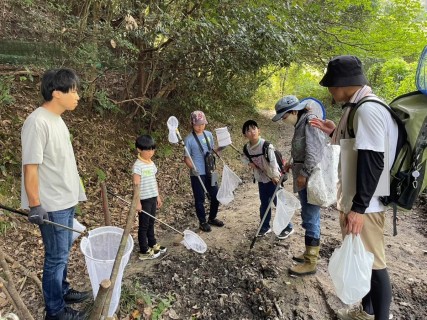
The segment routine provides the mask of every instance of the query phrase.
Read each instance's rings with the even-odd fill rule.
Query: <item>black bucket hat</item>
[[[337,87],[358,86],[362,86],[367,84],[368,82],[363,72],[362,66],[362,62],[355,56],[347,55],[341,55],[343,56],[338,56],[330,60],[328,64],[326,73],[323,77],[319,83],[321,86],[328,87]]]

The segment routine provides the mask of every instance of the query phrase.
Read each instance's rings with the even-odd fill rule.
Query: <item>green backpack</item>
[[[407,94],[402,95],[396,98],[390,103],[390,107],[376,97],[367,97],[363,99],[351,110],[348,120],[348,131],[350,136],[354,138],[353,122],[355,112],[359,106],[366,102],[375,102],[385,107],[390,113],[397,123],[399,132],[396,150],[396,156],[391,170],[390,189],[390,195],[380,198],[384,205],[392,205],[394,212],[394,235],[397,234],[395,222],[397,207],[404,209],[411,209],[420,193],[426,188],[427,182],[427,96],[418,90]]]

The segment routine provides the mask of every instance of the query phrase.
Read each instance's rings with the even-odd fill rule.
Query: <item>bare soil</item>
[[[183,236],[157,223],[157,240],[168,247],[167,253],[155,260],[142,262],[137,259],[138,247],[137,243],[125,272],[122,289],[124,293],[132,291],[137,283],[159,301],[163,297],[171,296],[174,303],[157,319],[335,319],[337,309],[345,307],[336,296],[327,269],[328,259],[341,242],[336,209],[322,209],[322,231],[320,261],[316,275],[304,277],[290,277],[287,271],[293,264],[292,255],[301,253],[304,248],[304,230],[300,227],[301,220],[298,211],[294,217],[295,233],[285,240],[277,240],[273,234],[258,239],[253,250],[248,249],[259,223],[259,202],[257,186],[253,184],[250,174],[243,169],[232,150],[226,150],[223,157],[243,180],[235,194],[235,199],[228,207],[221,206],[219,216],[225,223],[224,228],[215,228],[209,233],[199,233],[209,247],[204,255],[186,249],[180,242]],[[133,126],[123,126],[123,119],[115,116],[102,118],[93,115],[83,107],[72,115],[66,115],[65,119],[70,128],[80,171],[84,178],[89,201],[80,206],[78,219],[90,229],[103,225],[102,208],[96,174],[97,169],[103,170],[113,191],[129,198],[131,186],[129,169],[135,157],[129,147],[138,131]],[[427,319],[427,259],[426,198],[423,194],[414,210],[399,214],[398,235],[393,238],[390,212],[386,234],[387,256],[393,290],[392,319]],[[187,173],[182,164],[182,149],[173,147],[173,154],[158,159],[160,187],[165,197],[165,207],[159,211],[158,217],[182,232],[187,228],[198,232]],[[16,96],[20,104],[0,109],[2,159],[6,170],[0,174],[0,183],[11,185],[8,195],[0,194],[0,200],[9,204],[17,204],[19,192],[19,133],[24,119],[38,104],[27,100],[24,94]],[[3,251],[41,279],[43,260],[43,248],[39,230],[36,226],[27,223],[26,219],[0,211],[0,221],[12,225],[0,237]],[[18,290],[35,319],[43,319],[43,305],[41,292],[33,281],[21,272],[16,264],[10,264]],[[275,143],[284,154],[289,154],[289,143],[292,132],[280,124],[272,124],[269,116],[252,115],[262,128],[264,136]],[[73,247],[69,261],[69,279],[76,289],[91,289],[79,241]],[[133,312],[118,311],[118,319],[154,319],[154,314],[147,302],[137,300]],[[123,227],[128,208],[116,199],[109,199],[113,224]],[[0,292],[0,314],[14,310],[2,292]],[[240,147],[242,141],[237,128],[232,134],[235,145]],[[236,116],[236,128],[240,127],[247,115]],[[13,153],[12,160],[4,162],[5,151]],[[137,221],[131,234],[136,242]],[[286,190],[291,191],[291,180],[285,184]],[[211,130],[224,124],[211,124]]]

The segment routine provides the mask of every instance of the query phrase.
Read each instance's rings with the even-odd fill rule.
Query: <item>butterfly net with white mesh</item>
[[[198,236],[197,234],[190,230],[186,230],[182,233],[184,233],[184,239],[180,242],[188,249],[190,249],[197,252],[198,253],[203,253],[207,250],[207,246],[203,239]]]

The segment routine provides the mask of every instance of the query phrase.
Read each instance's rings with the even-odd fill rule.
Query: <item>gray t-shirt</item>
[[[63,120],[60,116],[49,111],[43,107],[39,107],[32,113],[28,117],[25,121],[21,132],[22,154],[22,166],[29,164],[38,164],[39,186],[39,194],[41,205],[49,212],[63,210],[75,206],[78,202],[87,200],[79,176],[68,129]],[[27,209],[29,206],[24,184],[24,170],[22,170],[21,197],[21,207]]]

